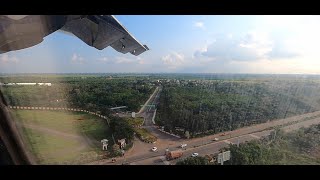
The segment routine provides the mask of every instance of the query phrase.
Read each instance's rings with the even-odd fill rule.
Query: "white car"
[[[180,147],[182,148],[184,148],[188,145],[186,144],[181,144]]]
[[[218,141],[220,139],[218,138],[214,138],[214,141]]]
[[[190,156],[195,157],[196,157],[200,154],[197,153],[194,153]]]
[[[157,151],[157,147],[153,147],[151,150],[154,152]]]

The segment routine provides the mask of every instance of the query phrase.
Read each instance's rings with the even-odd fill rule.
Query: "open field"
[[[13,118],[17,120],[18,124],[21,129],[22,134],[28,144],[28,148],[35,156],[39,164],[78,164],[92,161],[98,159],[98,154],[102,154],[100,140],[105,138],[112,139],[106,123],[104,120],[94,116],[82,113],[68,112],[32,110],[11,110]]]

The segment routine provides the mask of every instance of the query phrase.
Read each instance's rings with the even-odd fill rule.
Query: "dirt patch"
[[[28,124],[24,123],[23,125],[19,123],[18,125],[26,127],[39,131],[50,134],[55,135],[61,136],[65,138],[82,139],[83,139],[83,137],[78,135],[70,134],[63,132],[58,131],[51,129],[47,128],[32,124]]]
[[[313,157],[318,158],[316,159],[320,158],[320,147],[316,147],[318,148],[313,148],[315,149],[311,150],[310,155]]]

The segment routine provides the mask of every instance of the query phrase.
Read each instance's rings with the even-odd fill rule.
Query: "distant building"
[[[38,83],[16,83],[16,85],[36,85]]]
[[[37,86],[35,85],[44,86],[52,86],[52,84],[50,83],[3,83],[5,84],[1,83],[0,84],[1,85],[17,85],[22,86],[20,85],[26,86],[24,85],[31,86]]]
[[[125,139],[122,139],[118,140],[118,144],[121,150],[122,149],[126,146],[126,144]]]
[[[36,83],[40,86],[52,86],[52,84],[50,83]]]

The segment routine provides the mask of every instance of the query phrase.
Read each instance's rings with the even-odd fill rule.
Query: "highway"
[[[226,147],[231,143],[237,144],[256,139],[269,135],[273,128],[270,129],[270,127],[276,127],[282,125],[281,129],[282,129],[288,132],[295,130],[302,127],[307,127],[313,124],[320,124],[319,110],[317,112],[305,114],[304,116],[296,116],[289,118],[279,120],[272,122],[265,123],[253,126],[243,128],[233,131],[225,132],[226,135],[222,136],[221,137],[222,133],[217,134],[201,138],[197,138],[189,140],[178,139],[169,141],[165,139],[158,139],[163,143],[149,144],[140,142],[136,148],[140,149],[134,153],[129,153],[124,157],[118,158],[118,161],[112,165],[116,164],[120,165],[124,163],[135,164],[137,165],[142,164],[158,165],[175,164],[177,160],[169,161],[169,162],[165,160],[164,155],[166,149],[174,150],[179,149],[180,144],[184,143],[188,144],[187,148],[184,151],[184,155],[181,159],[191,156],[192,153],[197,152],[201,156],[208,154],[213,154],[218,152],[221,148]],[[110,164],[110,160],[102,160],[102,161],[91,163],[94,164]],[[153,152],[150,150],[153,146],[158,146],[158,152]],[[214,141],[215,136],[219,138],[219,141]]]
[[[242,135],[230,138],[223,138],[217,141],[213,141],[209,142],[205,139],[200,144],[199,141],[194,142],[190,141],[185,141],[188,145],[186,149],[183,149],[184,153],[182,157],[178,159],[170,161],[166,161],[165,156],[164,158],[165,149],[162,149],[157,152],[149,152],[145,154],[138,157],[134,157],[128,158],[126,162],[132,165],[146,165],[144,164],[153,165],[174,165],[178,161],[185,158],[190,157],[192,153],[196,152],[201,156],[218,153],[221,148],[227,147],[231,144],[235,144],[242,143],[268,136],[274,130],[263,130],[263,131]],[[287,132],[299,129],[298,128],[311,126],[313,124],[320,124],[320,119],[318,116],[317,118],[308,120],[294,124],[280,128]],[[182,149],[178,146],[182,143],[177,143],[174,145],[169,147],[170,150]],[[118,164],[122,164],[121,160]],[[231,135],[234,136],[234,134]],[[200,138],[203,139],[205,138]]]
[[[152,122],[153,111],[144,107],[140,112],[140,116],[145,117],[145,123],[143,127],[147,129],[158,138],[157,142],[153,144],[144,143],[137,139],[135,139],[133,148],[123,157],[117,158],[117,163],[110,163],[110,160],[103,160],[94,162],[89,164],[114,165],[128,164],[135,165],[165,165],[174,164],[179,160],[166,161],[164,156],[166,149],[173,150],[180,149],[180,144],[186,143],[187,147],[184,151],[184,156],[178,159],[182,159],[188,157],[195,152],[199,153],[199,156],[204,156],[208,154],[218,153],[221,148],[226,147],[231,143],[235,144],[253,140],[256,139],[267,136],[277,127],[282,129],[287,132],[298,129],[302,127],[307,127],[313,124],[320,124],[320,111],[305,114],[277,120],[269,121],[268,122],[241,128],[233,131],[228,131],[200,138],[186,139],[181,139],[159,131],[155,125]],[[162,89],[158,87],[148,100],[145,105],[157,104],[158,96]],[[158,149],[157,153],[150,150],[155,145]],[[217,141],[213,140],[216,138],[220,139]]]

